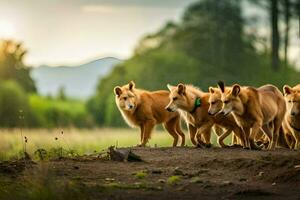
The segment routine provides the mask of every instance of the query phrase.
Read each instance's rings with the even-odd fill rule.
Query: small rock
[[[184,172],[183,171],[178,168],[180,167],[176,167],[173,172],[173,175],[184,175]]]
[[[164,183],[167,182],[163,179],[158,179],[158,182],[160,183]]]
[[[156,190],[160,190],[164,189],[160,186],[156,187]]]
[[[273,181],[272,186],[275,186],[276,184],[276,182],[274,182]]]
[[[72,167],[75,169],[79,169],[79,167],[77,166]]]
[[[264,175],[264,172],[260,171],[262,172],[259,172],[258,176],[260,177]]]
[[[190,181],[190,183],[203,183],[203,181],[199,178],[201,177],[193,177]]]
[[[223,181],[223,185],[225,186],[229,185],[233,185],[234,184],[230,181]]]
[[[155,169],[150,172],[153,174],[162,174],[162,170],[158,169]]]
[[[115,181],[115,179],[113,178],[105,178],[105,182],[106,181],[112,182],[110,181]]]
[[[241,178],[240,177],[239,181],[243,182],[248,180],[245,178]]]

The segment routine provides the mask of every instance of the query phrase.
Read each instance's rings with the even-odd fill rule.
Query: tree
[[[289,40],[290,24],[290,20],[291,12],[290,10],[291,4],[290,0],[284,0],[284,14],[285,26],[284,43],[284,60],[285,66],[287,66],[288,58],[288,52]]]
[[[65,101],[67,99],[65,91],[65,87],[64,86],[60,86],[62,87],[59,87],[57,97],[59,100]]]
[[[23,59],[27,52],[23,47],[22,43],[20,43],[10,40],[0,40],[0,80],[13,80],[17,82],[26,92],[36,92],[36,88],[33,80],[30,76],[30,71],[29,67],[24,64]]]
[[[271,14],[271,31],[272,37],[271,35],[272,45],[271,49],[272,59],[272,67],[274,71],[278,71],[280,62],[279,61],[279,55],[280,37],[278,27],[278,17],[279,13],[278,8],[278,0],[270,0],[271,2],[270,10]]]
[[[214,86],[218,80],[224,80],[227,84],[239,83],[243,85],[259,86],[263,84],[270,83],[279,86],[286,84],[294,85],[295,83],[300,81],[300,74],[289,66],[284,70],[280,68],[275,72],[270,66],[271,60],[269,56],[270,48],[265,52],[258,51],[255,47],[256,42],[259,38],[254,34],[250,34],[244,31],[246,23],[241,11],[241,1],[235,0],[202,0],[194,3],[188,7],[184,14],[182,21],[176,24],[169,23],[154,34],[150,34],[141,40],[137,47],[135,53],[132,57],[115,67],[112,72],[104,78],[100,80],[95,96],[91,98],[87,105],[89,110],[93,115],[95,120],[99,125],[108,126],[124,126],[125,124],[115,104],[113,89],[115,86],[124,84],[133,79],[136,83],[137,87],[152,90],[166,89],[167,82],[174,85],[181,82],[198,86],[204,91],[207,91],[208,86]]]
[[[21,86],[14,81],[1,81],[0,86],[0,126],[3,127],[10,127],[23,126],[28,119],[29,107],[28,100],[27,96]]]

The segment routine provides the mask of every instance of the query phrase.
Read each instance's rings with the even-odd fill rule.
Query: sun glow
[[[16,33],[15,29],[14,24],[6,20],[0,20],[0,38],[8,39],[13,38],[15,37],[15,33]]]

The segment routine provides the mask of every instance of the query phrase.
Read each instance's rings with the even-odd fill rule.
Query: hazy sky
[[[131,55],[134,48],[143,35],[156,31],[169,20],[179,20],[188,4],[197,0],[0,0],[0,38],[6,37],[13,38],[24,42],[24,46],[29,50],[25,63],[36,66],[43,64],[54,65],[78,64],[96,58],[107,56],[115,56],[119,58],[127,58]],[[300,41],[297,37],[291,38],[290,57],[294,62],[296,59],[300,68]],[[254,13],[258,11],[250,6],[244,6],[247,8],[245,13]],[[260,31],[269,30],[268,25],[262,27]]]
[[[147,33],[157,31],[167,20],[179,20],[186,6],[196,0],[0,0],[0,37],[11,37],[23,42],[29,52],[26,58],[26,63],[33,65],[48,64],[52,65],[71,64],[85,61],[93,58],[105,56],[115,56],[121,58],[126,58],[131,55],[132,51],[140,38]]]

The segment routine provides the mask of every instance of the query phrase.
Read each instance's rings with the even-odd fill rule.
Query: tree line
[[[243,85],[259,86],[268,83],[276,84],[280,89],[285,83],[293,85],[300,82],[300,74],[287,59],[290,30],[298,28],[289,22],[299,20],[299,1],[293,0],[284,1],[278,0],[249,1],[225,0],[199,0],[188,7],[179,23],[169,22],[159,30],[142,38],[137,45],[133,56],[119,65],[106,77],[100,80],[96,93],[88,102],[88,107],[98,125],[107,126],[126,126],[114,102],[113,88],[117,85],[123,85],[134,79],[136,86],[150,90],[165,89],[167,84],[177,84],[181,82],[193,84],[207,91],[208,86],[214,86],[218,80],[224,80],[227,84],[239,83]],[[258,35],[254,32],[246,31],[250,24],[257,29],[259,25],[249,17],[245,17],[243,10],[247,6],[262,9],[268,16],[270,37]],[[281,33],[284,37],[284,56],[280,56]],[[264,49],[256,48],[259,43],[263,43]],[[278,24],[283,24],[287,27],[282,31]]]

